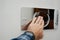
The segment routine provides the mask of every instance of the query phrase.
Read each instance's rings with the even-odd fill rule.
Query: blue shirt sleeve
[[[13,40],[34,40],[35,39],[35,35],[34,37],[33,33],[29,32],[24,32],[23,34],[16,38],[12,39]]]

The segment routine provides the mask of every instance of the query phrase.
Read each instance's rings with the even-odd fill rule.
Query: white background
[[[59,10],[60,10],[60,5],[59,7],[60,1],[59,3],[60,0],[0,0],[0,40],[9,40],[20,35],[22,32],[20,28],[21,28],[21,7],[38,7],[51,8],[55,8]],[[56,30],[48,30],[44,31],[44,36],[43,40],[60,40],[60,11],[59,13],[59,22],[58,29]]]

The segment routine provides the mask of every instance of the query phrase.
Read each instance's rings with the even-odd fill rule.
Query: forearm
[[[25,33],[14,39],[11,40],[34,40],[35,38],[31,32],[25,32]]]

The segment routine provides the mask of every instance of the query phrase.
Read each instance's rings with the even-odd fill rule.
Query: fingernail
[[[41,18],[42,19],[43,19],[42,15]]]

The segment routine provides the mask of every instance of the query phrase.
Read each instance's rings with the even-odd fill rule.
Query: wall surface
[[[60,10],[60,6],[58,5],[60,0],[0,0],[0,40],[10,40],[12,38],[19,36],[22,32],[20,28],[21,28],[21,7],[37,7],[50,8],[55,8],[59,10]],[[44,32],[44,36],[43,40],[60,40],[60,26],[59,28],[60,25],[59,26],[58,24],[58,29],[54,30],[45,30]],[[59,24],[60,24],[60,17],[59,19]],[[59,13],[59,18],[60,16],[60,11]]]

